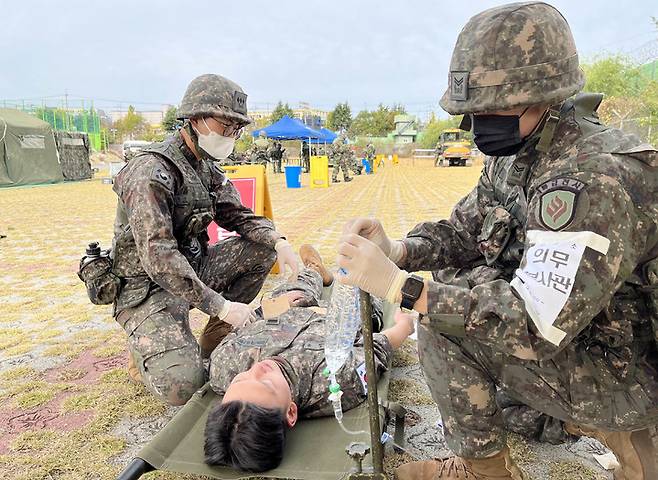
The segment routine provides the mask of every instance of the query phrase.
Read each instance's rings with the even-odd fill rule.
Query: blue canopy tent
[[[264,128],[255,130],[251,133],[253,137],[258,137],[260,132],[264,132],[268,138],[283,140],[302,140],[306,142],[314,144],[323,143],[331,143],[336,136],[334,133],[326,129],[316,130],[305,125],[301,120],[285,115],[278,121]],[[300,159],[302,156],[302,144],[300,144]]]
[[[265,133],[268,138],[283,140],[308,140],[306,139],[325,141],[325,134],[319,131],[312,129],[304,124],[298,119],[290,117],[286,115],[276,122],[264,128],[252,131],[252,137],[258,137],[261,131]]]
[[[323,138],[321,139],[315,139],[311,140],[311,143],[332,143],[335,138],[337,138],[337,134],[328,129],[324,128],[322,128],[318,130],[322,135],[323,133]]]

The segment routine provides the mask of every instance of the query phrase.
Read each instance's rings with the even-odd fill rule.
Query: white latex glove
[[[407,272],[398,268],[384,253],[376,244],[365,238],[355,234],[351,233],[343,236],[338,246],[338,254],[337,263],[343,270],[338,272],[338,278],[341,283],[356,286],[365,291],[395,304],[401,302],[401,290],[408,276]]]
[[[348,221],[344,226],[343,231],[344,235],[352,233],[364,237],[377,245],[387,257],[397,264],[402,258],[404,254],[404,247],[401,241],[391,241],[385,232],[382,224],[378,219],[372,218],[359,217]]]
[[[397,310],[394,315],[394,320],[395,324],[400,326],[405,329],[405,333],[409,336],[413,335],[415,332],[415,323],[418,318],[418,314],[415,312],[411,313],[407,313],[400,310]]]
[[[279,267],[280,274],[285,276],[286,269],[286,265],[290,268],[291,272],[290,278],[296,278],[299,272],[298,256],[294,251],[290,243],[284,239],[278,239],[275,245],[275,249],[277,253],[277,260]]]
[[[224,304],[221,311],[218,316],[220,320],[230,324],[235,328],[241,328],[247,323],[253,321],[255,318],[249,305],[242,303],[225,300]]]

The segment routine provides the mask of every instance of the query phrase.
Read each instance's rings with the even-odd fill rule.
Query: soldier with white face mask
[[[113,245],[113,271],[120,283],[117,296],[104,303],[114,302],[114,316],[127,333],[129,340],[131,376],[144,382],[149,389],[162,400],[174,405],[183,404],[207,380],[202,361],[231,329],[245,324],[250,316],[249,302],[256,296],[277,257],[283,272],[288,265],[295,276],[298,272],[297,257],[291,246],[269,219],[258,216],[242,205],[237,190],[217,164],[232,153],[235,140],[250,121],[247,115],[246,95],[237,84],[219,75],[204,74],[190,82],[177,113],[186,122],[177,134],[161,143],[152,144],[129,162],[116,178],[114,189],[119,197]],[[189,311],[193,306],[209,315],[210,319],[198,343],[189,328]],[[209,247],[207,228],[213,219],[220,227],[240,234]]]

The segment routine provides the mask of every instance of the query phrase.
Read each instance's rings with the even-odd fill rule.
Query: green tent
[[[18,110],[10,109],[0,109],[0,187],[59,182],[64,180],[53,133],[50,124]]]

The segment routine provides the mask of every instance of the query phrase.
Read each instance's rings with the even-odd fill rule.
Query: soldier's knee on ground
[[[184,352],[163,352],[143,361],[143,375],[147,388],[162,401],[173,406],[184,405],[198,389],[204,385],[206,378],[204,367],[199,354],[194,354],[189,358],[185,358]]]

